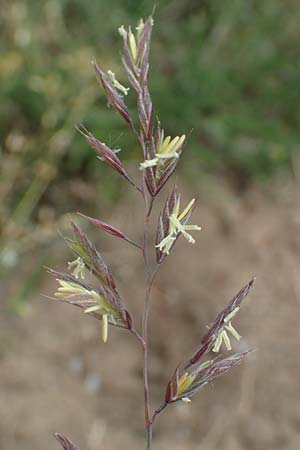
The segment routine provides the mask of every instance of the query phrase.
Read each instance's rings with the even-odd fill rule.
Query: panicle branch
[[[98,156],[99,160],[104,161],[109,167],[115,171],[129,182],[133,186],[139,191],[141,192],[141,189],[135,184],[131,178],[127,173],[120,160],[116,154],[120,150],[115,151],[111,149],[104,143],[103,143],[92,135],[85,127],[81,126],[76,128],[86,139],[88,143],[95,151]]]
[[[201,341],[200,346],[190,359],[185,363],[181,363],[176,369],[166,389],[164,402],[167,404],[182,400],[186,402],[190,402],[190,397],[218,377],[232,368],[243,360],[245,356],[249,354],[249,350],[244,352],[235,354],[226,358],[214,358],[203,361],[201,360],[211,351],[218,354],[223,340],[227,350],[231,350],[230,338],[227,333],[228,332],[239,341],[241,337],[232,325],[231,322],[239,310],[254,283],[254,278],[245,286],[232,298],[228,304],[219,314]]]
[[[131,330],[133,326],[131,316],[124,306],[112,275],[103,259],[84,233],[73,223],[74,239],[64,238],[77,257],[75,261],[68,264],[69,269],[73,269],[73,273],[62,273],[49,269],[49,272],[57,279],[59,286],[55,296],[57,300],[71,304],[83,309],[84,313],[91,315],[95,318],[102,321],[102,337],[104,342],[106,342],[108,333],[108,324],[122,328]],[[89,284],[82,280],[79,280],[78,265],[80,269],[81,278],[84,278],[84,269],[85,267],[94,275],[98,282],[96,286]]]

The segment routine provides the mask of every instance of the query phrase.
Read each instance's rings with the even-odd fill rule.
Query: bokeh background
[[[185,0],[157,1],[151,55],[151,92],[157,115],[170,135],[188,134],[188,142],[176,178],[186,199],[195,194],[199,200],[194,222],[204,227],[194,247],[181,242],[166,263],[154,289],[153,299],[150,377],[154,405],[158,404],[167,382],[178,361],[194,347],[212,319],[228,299],[255,274],[258,282],[236,323],[245,338],[236,350],[252,347],[258,349],[247,362],[202,393],[190,404],[171,408],[156,426],[154,449],[286,450],[300,447],[299,341],[300,275],[300,148],[300,53],[299,2],[295,0]],[[66,306],[54,304],[39,294],[51,295],[56,286],[43,271],[44,265],[62,269],[71,257],[57,231],[69,234],[69,222],[77,210],[109,221],[137,239],[141,237],[139,196],[97,159],[74,127],[82,123],[111,147],[122,147],[122,159],[135,178],[139,176],[137,168],[141,156],[135,140],[118,116],[106,106],[106,100],[89,63],[94,56],[106,70],[111,69],[125,82],[120,62],[121,42],[116,28],[129,24],[153,11],[153,1],[123,0],[1,0],[0,17],[0,277],[1,312],[0,321],[0,450],[21,450],[56,449],[59,445],[50,437],[54,431],[65,432],[84,449],[143,449],[141,354],[130,336],[112,330],[107,346],[100,343],[97,323]],[[115,275],[129,309],[139,322],[143,293],[143,276],[139,254],[125,245],[86,226]],[[128,105],[134,109],[134,96],[128,96]]]

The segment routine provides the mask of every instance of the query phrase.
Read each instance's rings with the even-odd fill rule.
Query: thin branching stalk
[[[152,432],[152,426],[150,412],[150,397],[149,392],[148,369],[148,323],[150,307],[150,302],[151,290],[154,280],[159,268],[158,264],[151,274],[151,265],[149,257],[149,246],[148,242],[149,238],[149,222],[154,201],[155,200],[151,197],[149,201],[147,194],[143,176],[142,182],[143,188],[143,194],[145,206],[144,236],[143,239],[143,252],[147,282],[142,324],[142,336],[144,344],[143,378],[144,384],[145,417],[146,437],[146,450],[151,450]]]
[[[148,369],[148,346],[149,348],[148,339],[148,323],[150,307],[150,302],[151,290],[155,277],[158,272],[159,266],[156,266],[148,282],[145,301],[143,317],[142,329],[144,345],[144,364],[143,368],[144,386],[145,410],[145,423],[147,435],[147,450],[149,450],[151,442],[152,436],[152,422],[150,412],[150,397],[149,392]]]
[[[151,421],[153,426],[154,421],[155,421],[157,416],[168,406],[166,402],[163,402],[160,406],[160,407],[156,409],[153,413]]]

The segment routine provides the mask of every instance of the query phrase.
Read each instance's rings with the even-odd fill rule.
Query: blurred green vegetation
[[[95,78],[90,62],[94,55],[105,71],[111,68],[124,83],[124,77],[120,63],[121,41],[116,28],[120,25],[134,24],[138,18],[152,12],[154,2],[149,0],[9,0],[1,10],[0,113],[1,152],[0,205],[2,235],[4,239],[17,240],[27,236],[30,231],[36,233],[37,225],[47,226],[63,213],[73,210],[72,197],[83,203],[100,199],[104,205],[116,201],[122,183],[97,161],[83,139],[75,130],[74,124],[84,123],[93,133],[112,146],[123,148],[122,159],[140,158],[135,141],[119,117],[106,107],[106,100]],[[291,171],[293,155],[299,152],[300,120],[300,53],[299,2],[295,0],[185,0],[163,1],[156,1],[155,23],[151,57],[152,65],[150,86],[155,107],[166,131],[173,135],[191,131],[186,151],[189,155],[181,164],[182,172],[194,181],[206,173],[222,173],[236,181],[238,187],[245,187],[252,180],[268,180],[274,173]],[[134,106],[134,98],[128,97],[129,106]],[[8,251],[4,258],[14,258]]]

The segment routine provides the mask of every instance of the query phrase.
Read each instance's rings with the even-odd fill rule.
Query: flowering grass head
[[[152,430],[155,419],[167,406],[178,401],[189,403],[193,395],[217,378],[241,362],[250,351],[239,353],[224,357],[220,355],[223,350],[230,351],[232,347],[231,338],[238,341],[242,338],[233,324],[242,304],[254,282],[254,278],[232,298],[226,307],[219,314],[190,357],[184,356],[169,380],[161,406],[152,412],[150,406],[148,358],[148,319],[151,302],[151,289],[161,266],[172,250],[178,238],[182,235],[188,243],[195,244],[195,232],[201,230],[200,226],[190,224],[190,219],[196,204],[195,197],[182,206],[180,193],[176,185],[170,192],[158,217],[155,243],[149,233],[149,225],[155,210],[155,202],[174,173],[186,142],[186,136],[178,131],[174,137],[164,132],[154,110],[148,84],[150,66],[149,62],[150,40],[154,21],[150,16],[146,21],[140,20],[134,30],[120,26],[119,32],[123,40],[123,50],[122,61],[131,89],[118,81],[118,77],[109,68],[106,72],[93,60],[94,69],[107,98],[108,104],[112,106],[129,127],[141,148],[140,181],[136,182],[128,172],[122,160],[122,152],[117,155],[120,149],[113,149],[96,137],[82,125],[79,130],[102,163],[106,164],[113,174],[120,176],[134,188],[137,195],[141,195],[144,206],[144,224],[142,228],[142,239],[129,237],[116,226],[99,219],[80,214],[85,219],[99,230],[133,245],[140,254],[144,262],[146,279],[145,296],[140,330],[135,329],[133,321],[117,288],[116,283],[111,271],[96,248],[79,226],[72,222],[73,238],[64,238],[76,258],[68,264],[69,273],[63,273],[52,270],[50,272],[58,282],[58,287],[54,297],[57,301],[74,305],[82,309],[85,315],[89,315],[101,321],[103,342],[107,342],[109,326],[114,326],[130,332],[141,346],[143,354],[142,368],[143,374],[146,441],[146,449],[151,450]],[[65,435],[57,434],[56,438],[65,450],[80,450]],[[125,102],[131,90],[136,99],[137,114],[132,116]],[[86,281],[86,276],[93,279],[91,283]],[[157,254],[155,263],[151,255]]]

